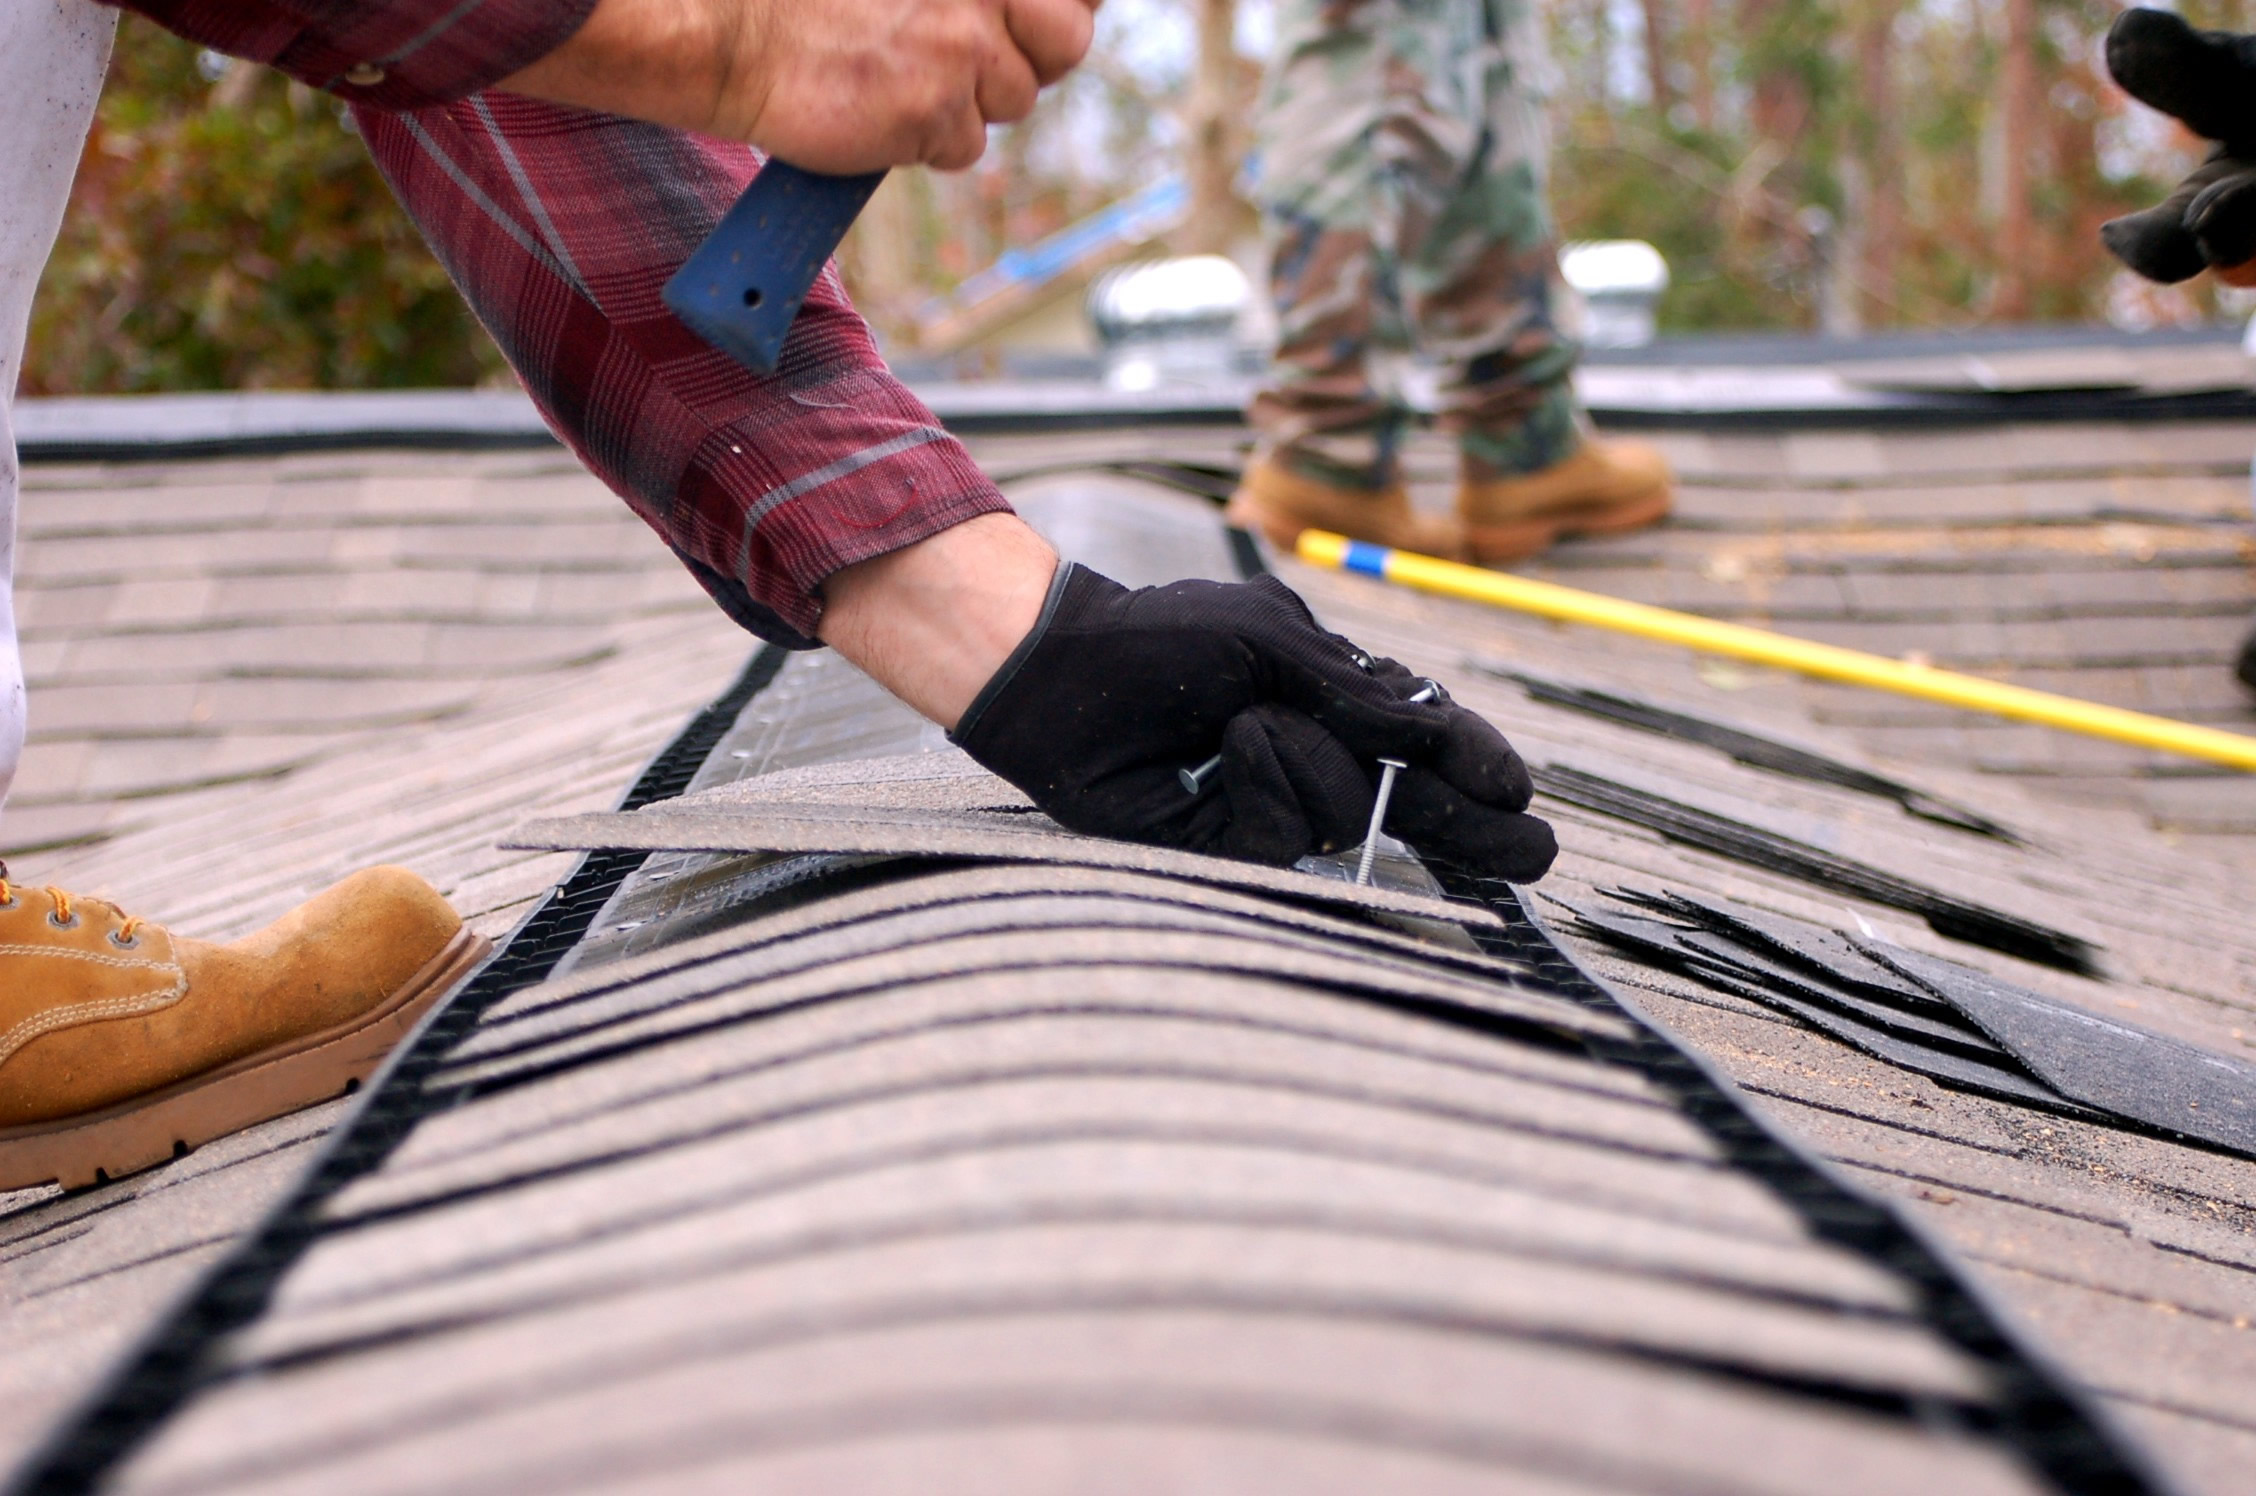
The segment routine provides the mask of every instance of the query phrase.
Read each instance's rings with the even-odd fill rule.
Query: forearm
[[[1039,89],[1077,64],[1090,42],[1096,0],[474,0],[375,0],[314,6],[299,0],[113,0],[207,47],[272,66],[360,105],[391,111],[421,111],[497,87],[524,96],[760,146],[810,170],[850,173],[914,163],[966,168],[983,153],[986,126],[1026,117]]]
[[[733,86],[747,52],[758,48],[757,30],[767,9],[756,0],[720,0],[691,6],[675,0],[600,0],[586,21],[564,45],[496,85],[505,91],[728,139],[748,140],[765,100],[765,90],[749,97]]]
[[[1025,118],[1042,87],[1078,63],[1092,37],[1095,0],[600,0],[586,21],[564,44],[502,81],[504,91],[754,144],[806,169],[844,174],[921,163],[953,170],[971,165],[984,150],[987,125]]]
[[[560,438],[644,518],[742,627],[791,648],[814,647],[826,578],[1008,506],[968,452],[888,369],[832,270],[819,277],[794,322],[777,378],[762,379],[659,314],[661,288],[758,169],[753,151],[649,124],[497,94],[407,118],[364,108],[354,115],[372,155]]]
[[[1015,515],[991,514],[975,518],[901,550],[846,568],[824,583],[825,606],[818,637],[924,716],[953,731],[965,710],[1035,626],[1059,562],[1055,551]]]

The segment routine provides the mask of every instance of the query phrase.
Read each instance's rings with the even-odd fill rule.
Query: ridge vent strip
[[[2050,1359],[2025,1342],[1986,1294],[1925,1231],[1846,1179],[1760,1114],[1731,1080],[1576,960],[1508,884],[1476,878],[1435,860],[1428,865],[1449,895],[1483,902],[1506,921],[1503,931],[1466,926],[1482,951],[1520,963],[1549,982],[1554,991],[1633,1022],[1641,1036],[1632,1042],[1589,1040],[1593,1053],[1650,1076],[1722,1148],[1727,1159],[1770,1189],[1820,1238],[1844,1247],[1906,1280],[1916,1292],[1928,1324],[1991,1371],[1999,1387],[1998,1436],[2029,1465],[2071,1496],[2176,1496],[2176,1489],[2137,1446],[2081,1394]],[[1241,574],[1249,579],[1269,570],[1254,537],[1234,527],[1228,532]]]
[[[397,1048],[364,1088],[360,1104],[337,1127],[293,1190],[179,1299],[71,1412],[55,1424],[0,1488],[0,1496],[79,1496],[96,1491],[212,1379],[211,1364],[218,1342],[263,1314],[282,1278],[320,1235],[319,1212],[342,1189],[378,1168],[436,1104],[424,1083],[491,1005],[542,980],[577,942],[616,889],[650,854],[614,849],[585,853],[568,875],[525,916],[492,955]],[[689,721],[647,765],[617,807],[629,811],[682,793],[746,708],[780,673],[788,653],[771,643],[756,650],[728,689]]]
[[[1842,1175],[1759,1111],[1727,1076],[1573,957],[1509,885],[1430,863],[1448,893],[1482,900],[1507,922],[1503,931],[1467,926],[1483,950],[1524,962],[1547,978],[1558,992],[1633,1021],[1640,1037],[1627,1041],[1591,1039],[1592,1053],[1650,1076],[1721,1147],[1730,1163],[1772,1191],[1818,1238],[1854,1252],[1907,1282],[1919,1298],[1921,1316],[1940,1336],[1984,1366],[1998,1388],[1997,1437],[2027,1465],[2069,1496],[2176,1496],[2179,1490],[2123,1431],[2017,1328],[2011,1318],[1930,1233]]]

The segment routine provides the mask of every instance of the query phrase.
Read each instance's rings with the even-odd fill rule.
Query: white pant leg
[[[0,803],[4,800],[20,760],[25,730],[25,693],[14,622],[12,590],[18,467],[9,410],[19,378],[31,298],[56,236],[104,75],[114,32],[116,11],[87,0],[0,0],[0,269]]]

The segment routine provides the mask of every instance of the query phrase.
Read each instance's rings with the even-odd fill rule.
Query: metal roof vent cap
[[[1092,286],[1086,301],[1088,319],[1105,350],[1105,382],[1111,388],[1135,391],[1182,383],[1210,384],[1234,376],[1240,342],[1239,329],[1250,308],[1253,287],[1246,273],[1229,258],[1209,254],[1135,263],[1106,272]]]
[[[1652,343],[1656,332],[1657,303],[1671,282],[1666,260],[1653,245],[1636,239],[1574,242],[1564,248],[1559,263],[1564,280],[1582,299],[1587,310],[1583,340],[1588,346],[1603,348],[1637,347]]]

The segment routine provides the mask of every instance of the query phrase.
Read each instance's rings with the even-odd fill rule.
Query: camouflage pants
[[[1567,381],[1578,349],[1554,324],[1555,246],[1545,193],[1547,146],[1543,112],[1549,67],[1533,0],[1278,0],[1278,38],[1258,114],[1259,200],[1268,234],[1280,342],[1271,381],[1249,411],[1264,448],[1313,476],[1375,484],[1390,481],[1408,412],[1398,395],[1380,390],[1370,356],[1377,350],[1412,348],[1441,363],[1440,422],[1460,439],[1474,476],[1532,472],[1573,454],[1583,423]]]

